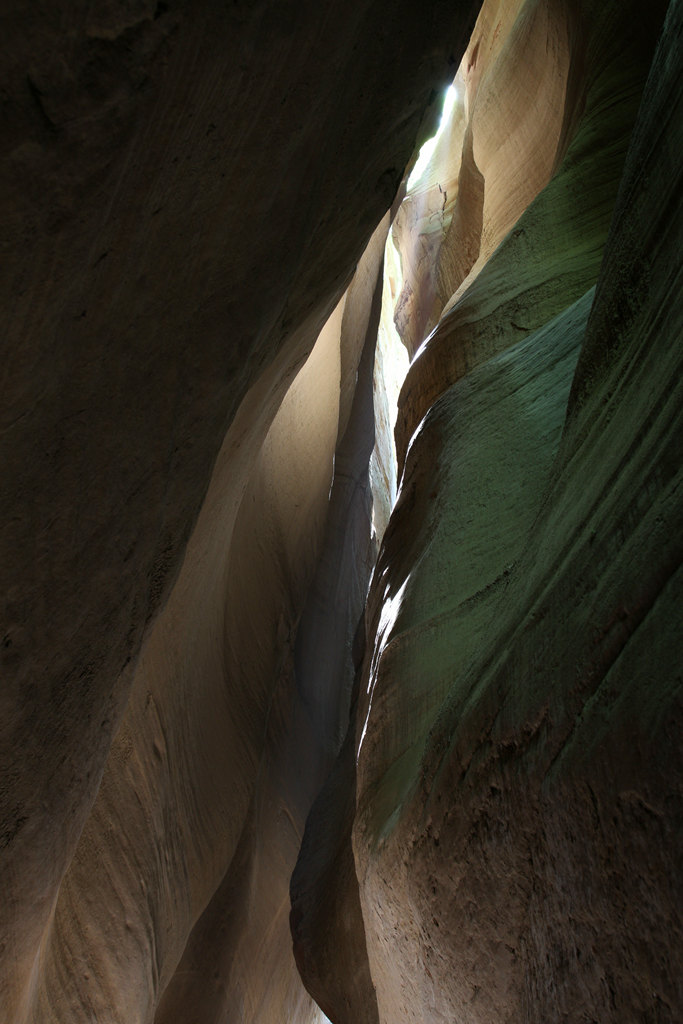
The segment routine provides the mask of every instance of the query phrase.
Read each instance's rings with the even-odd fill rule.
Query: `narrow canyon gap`
[[[0,678],[0,1019],[17,1024],[280,1024],[443,1024],[587,1021],[673,1024],[683,1018],[681,890],[681,297],[682,3],[580,0],[304,3],[123,0],[25,5],[5,0],[3,18],[0,220],[3,341]],[[391,345],[412,361],[389,383]]]

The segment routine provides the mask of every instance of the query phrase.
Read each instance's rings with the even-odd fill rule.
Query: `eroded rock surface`
[[[681,890],[681,409],[681,5],[561,0],[487,0],[480,4],[104,2],[5,7],[2,88],[3,405],[1,412],[0,1017],[17,1024],[318,1021],[320,1005],[335,1024],[678,1021],[683,1016]],[[396,435],[401,492],[387,525],[394,474],[386,438],[373,450],[373,345],[381,312],[383,244],[392,215],[403,270],[395,322],[415,359],[402,390]],[[405,165],[438,116],[437,92],[458,70],[455,120],[415,190],[399,205]],[[374,551],[369,476],[380,494],[374,526],[384,537],[363,616]]]

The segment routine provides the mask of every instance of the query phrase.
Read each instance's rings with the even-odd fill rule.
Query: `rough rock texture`
[[[324,416],[319,448],[301,435],[308,397],[281,402],[349,281],[369,237],[391,202],[438,84],[449,80],[466,43],[477,4],[312,3],[122,2],[19,4],[3,4],[1,224],[4,363],[1,423],[0,592],[2,598],[0,744],[0,1015],[7,1020],[150,1020],[193,927],[262,813],[254,803],[266,729],[285,735],[287,633],[301,611],[321,538],[339,420],[326,407],[341,368],[327,358],[322,389],[316,375],[310,401]],[[163,606],[167,648],[150,642],[139,664],[140,646]],[[181,576],[178,571],[212,475],[228,488],[213,487]],[[250,694],[252,675],[240,652],[250,645],[261,684]],[[258,526],[248,508],[262,499],[270,509]],[[303,488],[306,507],[296,526],[294,505]],[[285,991],[273,1019],[289,1015]],[[268,622],[262,634],[248,616]]]

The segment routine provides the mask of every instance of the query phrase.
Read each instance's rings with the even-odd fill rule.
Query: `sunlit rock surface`
[[[646,34],[635,40],[622,27],[620,9],[600,4],[586,4],[574,29],[576,39],[565,110],[557,118],[573,124],[573,134],[564,142],[565,154],[556,174],[544,189],[518,219],[485,265],[463,282],[453,279],[456,291],[446,303],[440,321],[412,367],[403,388],[397,428],[397,447],[400,466],[412,434],[433,402],[447,387],[480,363],[527,336],[563,310],[595,283],[618,185],[625,152],[649,65],[655,28],[649,29],[650,49],[645,48]],[[531,168],[537,159],[538,147],[523,123],[519,132],[528,145],[527,158]],[[517,182],[513,176],[508,181],[515,199]],[[507,209],[504,193],[497,199],[500,209]],[[497,188],[502,192],[508,179],[501,177]],[[558,17],[569,17],[560,4]]]
[[[460,68],[456,75],[433,156],[417,181],[409,180],[409,193],[396,218],[394,236],[402,258],[403,286],[395,311],[397,329],[413,356],[465,279],[471,281],[546,182],[561,154],[570,58],[569,37],[573,19],[569,4],[554,3],[486,1],[482,8]]]

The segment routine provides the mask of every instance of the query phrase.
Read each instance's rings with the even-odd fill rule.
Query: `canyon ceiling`
[[[436,1024],[676,1024],[683,1019],[683,681],[682,506],[683,2],[587,0],[399,1],[1,0],[0,211],[2,342],[0,438],[0,1021],[17,1024],[315,1024]],[[393,435],[390,362],[396,345],[410,353]],[[428,164],[410,175],[421,144],[436,132],[449,83],[454,97]]]

